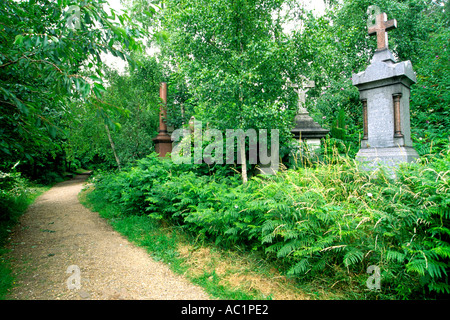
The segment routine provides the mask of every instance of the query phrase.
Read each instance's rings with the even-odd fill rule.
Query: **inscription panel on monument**
[[[371,92],[371,97],[368,101],[368,132],[369,132],[367,144],[371,147],[386,147],[393,146],[394,118],[392,104],[392,99],[384,93],[382,89],[377,89]],[[376,101],[376,103],[371,103],[372,101]]]

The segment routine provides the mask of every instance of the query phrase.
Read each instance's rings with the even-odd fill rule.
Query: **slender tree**
[[[163,28],[170,34],[163,53],[170,56],[174,67],[186,77],[192,97],[196,102],[196,118],[208,122],[210,126],[221,130],[230,129],[279,129],[282,137],[287,139],[294,117],[295,103],[287,103],[292,94],[285,86],[288,78],[295,81],[295,75],[290,73],[291,58],[286,36],[282,31],[285,15],[282,10],[287,1],[235,0],[192,1],[178,0],[166,1],[167,8],[163,11]],[[241,157],[243,182],[247,182],[247,161],[245,152],[241,152]]]

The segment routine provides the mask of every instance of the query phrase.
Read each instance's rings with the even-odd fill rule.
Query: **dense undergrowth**
[[[450,248],[450,201],[449,196],[450,152],[446,152],[416,164],[404,164],[397,172],[397,179],[392,179],[381,170],[375,173],[358,170],[355,160],[345,158],[299,168],[280,171],[276,176],[255,176],[244,186],[239,177],[224,167],[209,167],[205,165],[177,165],[166,159],[160,159],[153,154],[137,162],[135,166],[117,173],[99,173],[92,178],[95,188],[93,194],[119,206],[123,215],[149,216],[183,228],[199,238],[225,248],[237,247],[264,253],[266,259],[275,262],[283,272],[303,283],[319,278],[323,279],[331,286],[342,286],[356,297],[376,299],[405,299],[442,298],[450,293],[448,279]],[[366,283],[369,277],[368,266],[377,266],[380,270],[381,289],[369,291]],[[350,282],[353,287],[345,288]]]
[[[14,280],[9,266],[9,262],[5,259],[4,255],[7,251],[4,247],[13,228],[17,223],[20,217],[31,203],[41,194],[50,188],[50,186],[38,184],[22,176],[20,172],[15,171],[15,167],[13,167],[10,172],[6,173],[0,171],[0,300],[4,299],[8,290],[13,284]]]

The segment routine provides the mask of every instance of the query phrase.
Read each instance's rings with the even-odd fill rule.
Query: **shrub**
[[[449,190],[450,154],[448,152],[427,162],[404,165],[397,171],[397,179],[393,180],[382,171],[368,172],[359,170],[354,160],[346,158],[315,166],[281,171],[276,176],[256,176],[243,186],[239,177],[216,169],[207,171],[204,166],[176,165],[167,160],[162,160],[153,155],[138,162],[137,166],[115,175],[102,176],[96,183],[96,192],[123,207],[126,214],[145,214],[179,225],[201,238],[229,248],[237,245],[250,250],[258,250],[286,270],[287,274],[302,280],[324,277],[335,280],[343,275],[354,278],[360,283],[359,292],[364,292],[368,266],[375,265],[380,268],[384,294],[407,298],[450,293],[447,277],[449,266],[449,229],[450,201],[447,196]]]
[[[12,218],[14,218],[15,214],[24,210],[28,204],[27,200],[28,198],[28,194],[31,190],[29,189],[30,185],[28,181],[21,176],[20,172],[16,172],[13,167],[13,169],[10,173],[0,172],[0,221],[8,221]]]

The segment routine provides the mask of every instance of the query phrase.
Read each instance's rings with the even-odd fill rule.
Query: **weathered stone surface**
[[[329,130],[324,129],[316,122],[309,115],[309,113],[304,113],[302,114],[298,114],[295,118],[296,127],[290,131],[296,140],[300,139],[304,140],[308,142],[312,140],[319,140],[319,146],[320,144],[320,139],[324,137],[328,134]]]
[[[394,63],[388,58],[383,56],[379,58],[374,58],[365,71],[353,75],[352,79],[353,85],[360,87],[363,89],[375,86],[382,86],[387,84],[381,83],[372,83],[374,82],[392,79],[390,82],[397,80],[396,78],[406,78],[402,80],[409,86],[417,81],[410,61],[406,61],[398,63]],[[378,60],[387,58],[387,60]],[[378,52],[374,55],[377,56]],[[393,58],[392,54],[389,55]]]
[[[304,78],[302,85],[290,84],[291,87],[295,88],[295,90],[298,94],[298,109],[297,114],[295,118],[295,127],[291,131],[291,132],[296,140],[302,140],[308,144],[313,149],[320,148],[320,140],[328,134],[329,130],[323,129],[318,123],[314,121],[305,107],[306,99],[306,93],[309,88],[313,88],[315,85],[314,81],[310,81]]]
[[[386,15],[382,14],[378,18],[377,22],[382,27],[376,36],[386,39],[385,47],[379,47],[366,70],[352,76],[352,83],[358,88],[364,107],[364,138],[361,142],[361,148],[356,157],[366,169],[372,169],[380,165],[384,165],[388,167],[394,167],[403,162],[410,162],[419,157],[417,153],[412,147],[410,124],[410,111],[409,107],[410,93],[410,88],[417,80],[410,61],[396,62],[394,55],[389,50],[387,46],[387,38],[381,30],[385,25]]]
[[[368,124],[368,139],[362,141],[361,148],[378,147],[412,146],[410,131],[410,112],[409,108],[410,90],[410,85],[416,82],[416,77],[412,68],[410,61],[398,63],[390,63],[375,61],[364,71],[353,76],[352,79],[354,85],[358,87],[361,100],[367,100]],[[393,96],[397,94],[401,94],[400,105],[400,119],[403,138],[394,138],[394,103]]]
[[[393,175],[392,169],[402,163],[415,161],[418,157],[417,152],[411,147],[389,147],[385,148],[361,148],[356,157],[356,160],[361,163],[361,168],[364,170],[375,170],[379,168],[385,168],[387,172]]]
[[[388,48],[388,36],[387,31],[397,28],[397,22],[395,19],[387,20],[387,16],[386,13],[381,13],[376,16],[376,21],[375,25],[369,27],[368,30],[369,35],[377,35],[377,50],[383,50]]]

